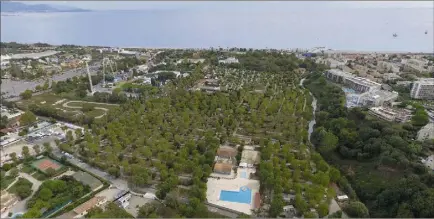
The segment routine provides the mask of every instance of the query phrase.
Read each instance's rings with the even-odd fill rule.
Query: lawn
[[[21,198],[22,199],[24,199],[28,197],[32,194],[32,188],[33,182],[32,184],[29,180],[20,177],[16,183],[8,189],[8,192],[14,194],[15,194]]]
[[[32,104],[41,105],[39,106],[46,105],[53,106],[51,105],[58,101],[64,99],[63,97],[57,96],[53,94],[48,93],[44,93],[44,94],[33,96],[30,99],[26,100],[22,100],[18,102],[17,103],[18,106],[22,106],[27,107]],[[45,102],[45,103],[42,102],[46,101]],[[60,106],[62,105],[60,104],[59,104]]]
[[[4,189],[8,187],[15,179],[16,178],[8,177],[3,177],[1,180],[1,189]]]
[[[44,174],[40,172],[37,171],[33,174],[31,175],[36,179],[40,181],[43,181],[49,178]]]
[[[36,170],[33,168],[29,165],[24,164],[21,170],[23,172],[29,174],[31,174]]]
[[[98,107],[105,108],[109,110],[118,107],[115,105],[110,105],[102,103],[101,104],[97,103],[85,102],[87,101],[79,102],[69,102],[71,101],[75,101],[77,100],[72,100],[63,96],[47,93],[45,93],[40,95],[34,96],[27,100],[24,100],[17,102],[17,106],[22,109],[27,109],[30,105],[35,104],[41,107],[43,106],[59,110],[57,113],[63,117],[70,117],[72,118],[79,114],[75,111],[82,111],[80,108],[76,109],[67,107],[63,107],[63,104],[67,103],[68,106],[73,107],[82,107],[85,105],[89,105],[94,107]],[[100,109],[94,109],[88,112],[84,112],[85,115],[91,117],[97,117],[102,115],[106,112]],[[65,100],[60,103],[52,105],[61,100]]]
[[[91,191],[89,186],[85,186],[71,177],[64,176],[60,179],[54,180],[48,180],[43,182],[33,197],[27,202],[27,206],[30,208],[28,212],[25,213],[24,217],[31,218],[36,218],[41,217],[43,213],[39,210],[45,207],[46,212],[50,212],[56,209],[65,205],[65,203],[72,202],[80,198]]]

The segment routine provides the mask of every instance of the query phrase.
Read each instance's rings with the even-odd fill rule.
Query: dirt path
[[[100,103],[96,102],[78,101],[69,101],[62,104],[62,107],[66,108],[75,109],[81,109],[84,107],[80,106],[70,106],[67,104],[74,103],[88,103],[92,104],[103,105],[118,106],[118,104],[114,104]],[[106,115],[108,111],[108,109],[103,107],[94,107],[94,109],[102,110],[105,112],[101,115],[94,118],[96,119],[99,119]]]

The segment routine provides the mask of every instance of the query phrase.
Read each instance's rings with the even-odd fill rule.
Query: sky
[[[84,9],[97,10],[171,10],[200,9],[223,9],[228,8],[235,9],[239,7],[245,9],[272,9],[293,8],[314,7],[320,9],[329,8],[434,8],[434,1],[350,1],[310,1],[306,2],[286,1],[208,1],[26,1],[25,4],[44,4],[70,6]]]

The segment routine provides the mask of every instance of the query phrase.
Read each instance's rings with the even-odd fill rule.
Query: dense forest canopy
[[[108,171],[112,176],[127,178],[131,188],[138,190],[151,186],[156,186],[158,198],[166,204],[165,215],[174,215],[190,217],[212,217],[204,205],[206,198],[206,180],[211,173],[216,151],[219,146],[227,144],[231,145],[244,144],[238,136],[246,136],[252,139],[262,154],[257,176],[261,183],[263,193],[274,194],[272,200],[264,199],[271,205],[270,214],[276,216],[283,212],[282,194],[293,192],[299,196],[300,215],[310,208],[318,208],[318,212],[323,216],[329,211],[326,207],[334,194],[332,189],[327,192],[328,182],[337,181],[336,169],[329,168],[319,154],[309,152],[309,143],[307,137],[308,121],[312,118],[311,100],[308,91],[298,86],[302,75],[296,71],[300,66],[312,68],[318,67],[309,60],[301,61],[291,55],[283,55],[279,53],[251,52],[240,58],[240,66],[223,67],[210,64],[209,59],[204,63],[185,65],[191,73],[189,77],[173,79],[163,87],[154,91],[152,95],[142,95],[138,98],[129,100],[117,109],[112,110],[102,119],[93,121],[85,133],[83,142],[78,145],[68,144],[62,146],[63,150],[80,153],[92,165]],[[220,79],[220,86],[226,87],[225,91],[209,94],[191,89],[208,73]],[[161,214],[161,206],[148,207],[146,215]],[[303,191],[307,193],[307,201],[301,197]],[[174,214],[166,213],[171,210]],[[290,164],[295,168],[288,168]]]
[[[369,208],[371,217],[434,217],[434,175],[420,161],[419,157],[432,149],[432,142],[420,142],[414,141],[418,130],[429,121],[422,108],[416,105],[412,120],[408,123],[400,124],[379,120],[367,114],[366,109],[357,108],[345,109],[344,104],[345,98],[342,90],[337,86],[327,82],[320,74],[311,74],[305,83],[318,99],[317,125],[312,136],[312,141],[325,158],[332,164],[344,172],[349,179],[358,196]]]

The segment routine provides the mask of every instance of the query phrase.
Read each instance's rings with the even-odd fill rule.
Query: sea
[[[433,9],[425,8],[396,9],[384,8],[356,8],[326,10],[317,9],[313,10],[288,9],[274,10],[164,10],[124,11],[105,11],[62,13],[25,13],[13,15],[1,14],[1,42],[33,43],[40,42],[58,45],[65,44],[128,47],[164,48],[208,48],[212,47],[265,48],[274,48],[281,49],[323,47],[336,50],[369,51],[378,51],[433,52],[434,42],[434,27]],[[392,36],[396,33],[397,37]]]

